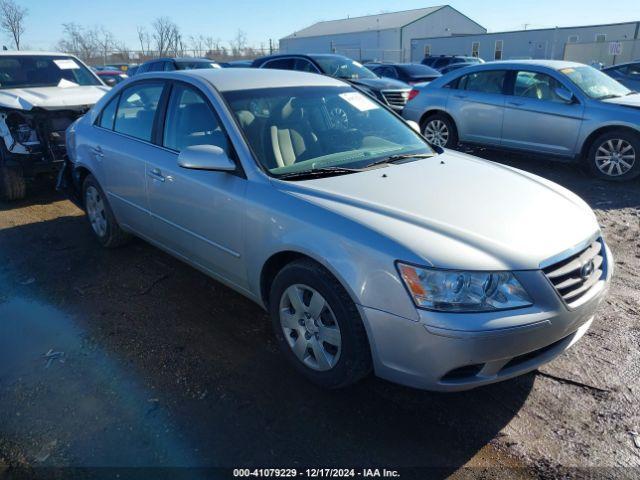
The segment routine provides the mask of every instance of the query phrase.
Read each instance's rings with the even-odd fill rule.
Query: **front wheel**
[[[273,281],[270,294],[270,313],[275,337],[283,354],[294,367],[311,381],[326,388],[339,388],[353,384],[368,374],[371,369],[371,356],[365,330],[358,310],[344,288],[326,269],[312,261],[304,260],[291,263],[282,269]]]
[[[432,145],[444,148],[453,148],[457,146],[458,140],[456,129],[454,124],[450,118],[441,114],[436,114],[427,118],[423,124],[423,135],[428,142]]]
[[[640,137],[624,130],[615,130],[603,134],[594,141],[588,153],[587,160],[589,168],[593,175],[599,178],[612,181],[627,181],[635,178],[640,175]]]

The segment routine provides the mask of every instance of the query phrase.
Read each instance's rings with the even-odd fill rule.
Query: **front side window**
[[[305,59],[296,59],[294,65],[294,70],[313,73],[318,73],[317,69],[312,63]]]
[[[350,87],[300,87],[296,88],[277,88],[226,92],[224,95],[258,161],[274,176],[304,172],[319,168],[336,167],[361,168],[379,160],[398,155],[429,155],[434,154],[426,141],[401,120],[367,96]]]
[[[559,70],[564,75],[587,95],[592,98],[602,100],[609,98],[614,98],[628,95],[631,91],[617,81],[601,71],[589,66],[579,66],[575,67],[569,67]]]
[[[121,133],[146,141],[151,141],[155,115],[163,89],[163,84],[159,83],[144,83],[133,85],[126,89],[121,95],[115,120],[114,131]]]
[[[0,89],[39,87],[64,87],[102,85],[100,81],[83,65],[73,58],[66,56],[22,55],[14,56],[0,56]]]
[[[546,101],[551,101],[561,103],[565,103],[562,99],[556,95],[555,90],[563,87],[560,82],[546,74],[537,72],[525,71],[519,71],[516,77],[514,89],[514,95],[516,96]]]
[[[182,85],[176,85],[172,91],[168,106],[163,137],[163,146],[179,152],[188,147],[198,145],[216,145],[228,153],[229,147],[227,137],[221,126],[217,117],[202,95],[193,88]]]
[[[489,70],[476,72],[463,76],[458,83],[458,89],[476,92],[492,94],[502,94],[506,76],[506,71],[502,70]]]

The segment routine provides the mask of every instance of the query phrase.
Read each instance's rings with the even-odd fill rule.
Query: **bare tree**
[[[247,46],[247,39],[246,34],[243,30],[238,30],[236,35],[234,39],[229,42],[231,48],[231,52],[234,57],[238,57],[243,56],[245,50]]]
[[[152,36],[155,43],[155,49],[157,50],[159,57],[165,55],[170,49],[175,40],[175,36],[178,27],[169,17],[157,17],[152,24],[153,34]]]
[[[107,57],[110,51],[114,50],[116,41],[112,33],[101,26],[96,29],[95,34],[96,43],[99,45],[102,54],[103,60],[103,65],[107,63]]]
[[[12,38],[16,50],[20,50],[21,38],[25,30],[24,22],[25,18],[28,13],[27,9],[18,5],[12,0],[0,0],[0,28]]]
[[[141,51],[142,56],[146,56],[150,49],[151,40],[150,36],[145,27],[139,26],[137,28],[137,32],[140,45]]]

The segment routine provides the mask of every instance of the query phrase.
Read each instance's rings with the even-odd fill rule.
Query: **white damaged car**
[[[65,140],[65,131],[69,125],[89,110],[109,89],[89,68],[78,59],[70,55],[58,53],[0,51],[0,198],[7,200],[22,199],[26,194],[26,180],[40,174],[55,173],[62,164],[66,155]]]

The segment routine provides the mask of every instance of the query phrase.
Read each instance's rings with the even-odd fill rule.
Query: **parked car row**
[[[140,237],[245,295],[269,312],[276,341],[284,357],[308,379],[329,389],[350,385],[373,371],[378,376],[413,387],[450,391],[467,389],[511,378],[532,370],[567,350],[587,332],[607,290],[615,265],[592,210],[568,190],[533,175],[430,144],[388,104],[364,92],[363,88],[381,88],[360,65],[332,55],[303,57],[272,57],[261,61],[260,68],[156,71],[120,82],[67,130],[68,159],[60,176],[60,185],[85,212],[95,239],[106,248],[122,245],[132,236]],[[321,71],[324,75],[270,68],[268,63],[285,61]],[[493,122],[494,109],[475,111],[486,122]],[[464,82],[499,85],[499,77]],[[529,88],[535,79],[526,79],[520,88]],[[442,89],[446,76],[432,82]],[[417,98],[428,96],[423,88]]]

